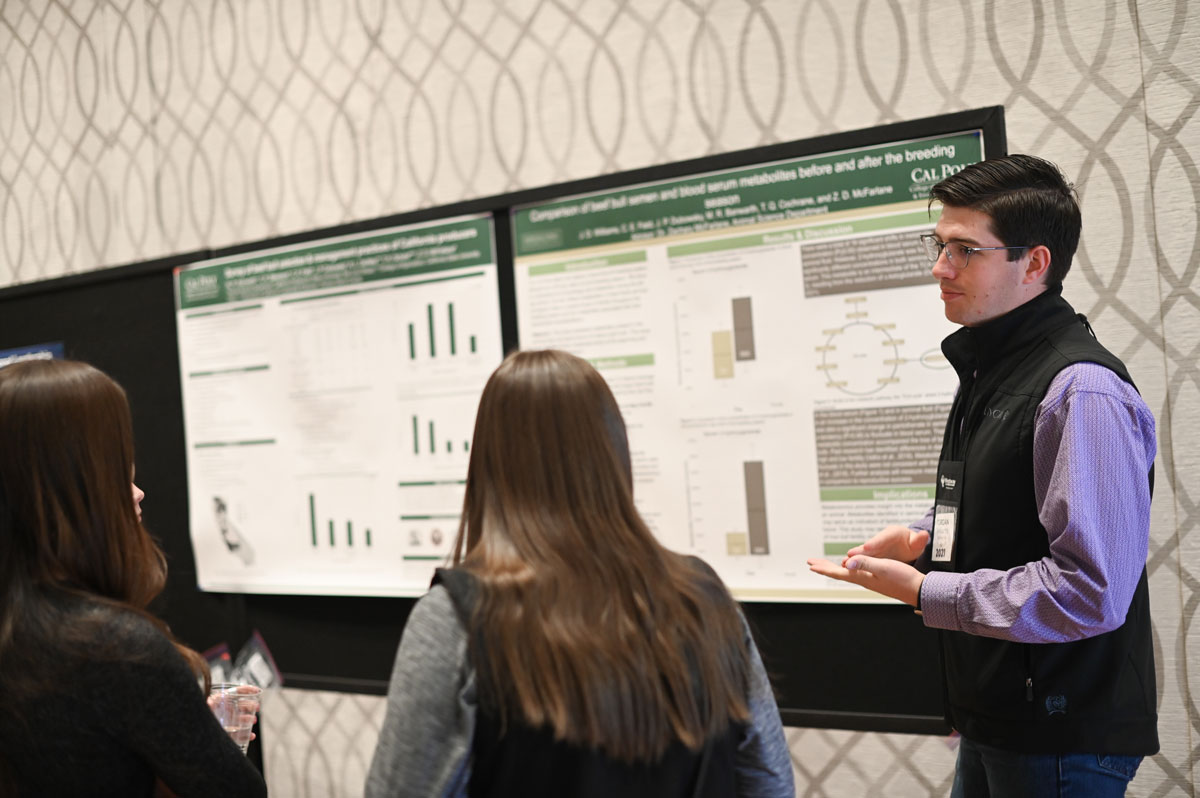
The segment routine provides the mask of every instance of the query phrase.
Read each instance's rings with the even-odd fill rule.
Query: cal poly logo
[[[220,296],[220,285],[216,273],[201,272],[197,273],[184,274],[182,280],[183,298],[184,302],[194,302],[214,299]]]

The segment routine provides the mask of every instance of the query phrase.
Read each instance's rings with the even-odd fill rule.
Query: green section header
[[[178,310],[264,297],[274,297],[299,292],[343,287],[406,276],[495,263],[490,218],[479,218],[434,225],[396,229],[254,253],[214,263],[200,263],[176,272],[176,301]]]
[[[529,275],[534,276],[557,273],[580,271],[639,262],[644,262],[648,259],[644,250],[629,252],[624,252],[605,257],[592,258],[556,263],[537,265],[529,269]]]
[[[513,210],[514,251],[518,258],[535,254],[723,229],[928,198],[930,188],[944,178],[983,158],[983,140],[980,131],[878,146],[696,176],[682,180],[642,185]]]
[[[269,370],[269,364],[260,364],[251,366],[190,372],[188,376],[193,378],[198,377],[212,376],[231,373],[237,373],[261,371]]]
[[[820,501],[887,501],[928,500],[932,501],[935,497],[935,485],[912,485],[910,486],[880,486],[876,487],[866,486],[821,488],[820,493]]]
[[[588,360],[592,366],[598,370],[654,365],[656,357],[651,353],[641,354],[596,358]]]
[[[197,443],[193,445],[194,449],[214,448],[236,446],[247,446],[272,445],[276,443],[276,439],[262,439],[235,441],[217,441]]]

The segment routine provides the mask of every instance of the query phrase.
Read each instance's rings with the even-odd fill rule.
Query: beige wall
[[[1196,218],[1200,184],[1200,8],[1183,0],[855,0],[471,0],[439,3],[414,0],[112,0],[5,0],[0,6],[0,287],[205,247],[221,246],[602,173],[972,107],[1004,104],[1011,148],[1054,159],[1081,184],[1085,242],[1065,294],[1092,319],[1103,341],[1125,358],[1159,420],[1160,452],[1150,562],[1161,699],[1163,752],[1143,765],[1131,795],[1196,795],[1200,670],[1187,665],[1199,645],[1200,543],[1195,502],[1200,500],[1200,225]],[[265,711],[268,774],[275,795],[357,795],[381,714],[379,699],[285,690]],[[955,754],[941,738],[790,729],[800,795],[946,795]]]

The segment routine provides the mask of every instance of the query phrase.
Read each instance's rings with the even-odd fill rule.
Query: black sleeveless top
[[[481,695],[472,747],[473,764],[468,793],[472,798],[498,798],[517,795],[526,798],[686,798],[716,798],[736,795],[735,755],[738,726],[732,723],[725,733],[709,741],[701,751],[691,751],[678,741],[671,744],[659,762],[632,764],[616,761],[598,750],[555,739],[552,728],[536,728],[511,719],[504,734],[485,697]],[[447,589],[464,629],[471,630],[470,619],[479,596],[476,579],[463,569],[438,569],[433,581]],[[472,659],[484,655],[475,639],[470,647]]]

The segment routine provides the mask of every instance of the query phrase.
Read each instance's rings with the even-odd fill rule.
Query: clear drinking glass
[[[226,683],[214,683],[210,691],[209,704],[221,724],[245,755],[252,735],[252,730],[260,705],[262,689],[254,685]]]

